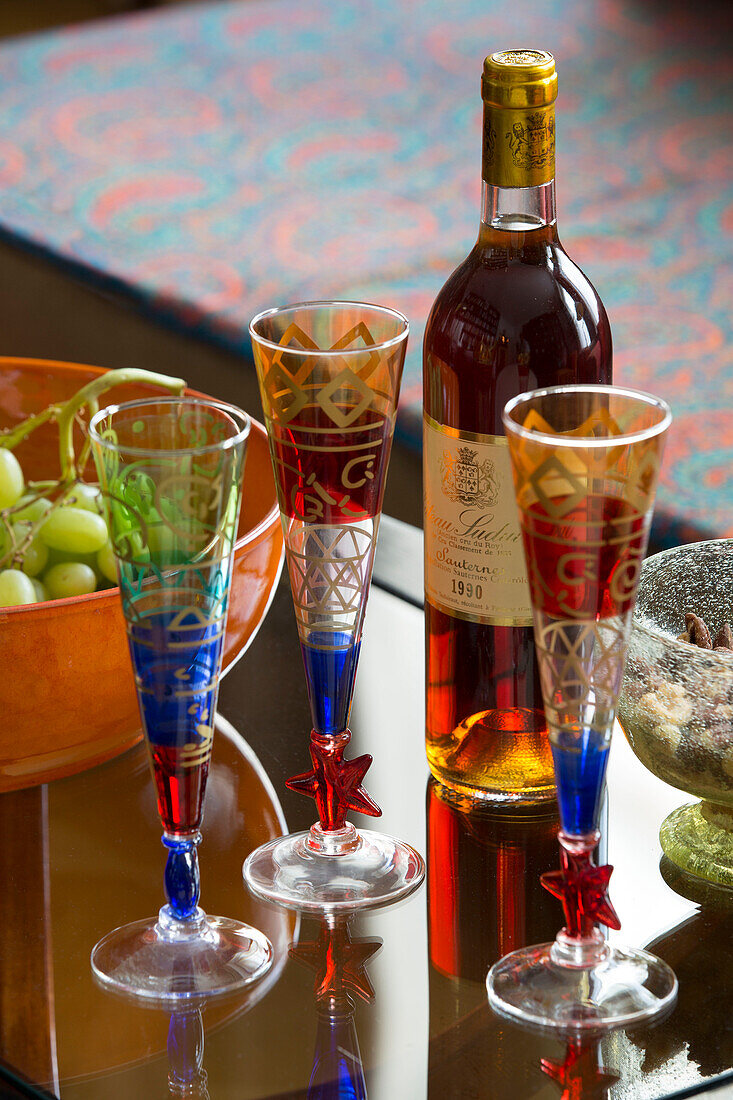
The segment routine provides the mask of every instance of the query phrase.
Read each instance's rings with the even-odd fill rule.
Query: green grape
[[[34,577],[42,572],[48,563],[49,549],[37,533],[25,548],[23,553],[21,569],[28,577]],[[28,520],[14,523],[14,531],[17,545],[21,544],[33,529],[34,525]]]
[[[68,562],[54,565],[44,574],[43,581],[51,599],[57,599],[86,594],[96,591],[96,574],[91,567],[81,562]]]
[[[63,563],[75,561],[81,561],[94,569],[96,566],[96,551],[87,554],[71,551],[64,551],[53,548],[49,548],[48,567],[59,563]]]
[[[6,447],[0,447],[0,509],[9,508],[22,496],[24,485],[24,480],[21,466],[13,452]]]
[[[147,535],[147,542],[150,553],[154,560],[158,561],[162,559],[169,560],[173,557],[176,549],[176,534],[166,525],[160,522],[148,528]]]
[[[118,532],[115,539],[118,555],[122,560],[137,566],[143,566],[149,562],[151,557],[150,552],[144,541],[141,531],[137,529],[131,529],[124,533]]]
[[[114,554],[112,544],[109,539],[106,544],[98,552],[96,558],[96,564],[98,569],[102,576],[116,586],[118,582]]]
[[[102,493],[98,486],[77,481],[65,494],[61,504],[62,508],[72,506],[100,515],[104,516],[104,509]]]
[[[36,602],[44,602],[49,600],[49,593],[42,581],[35,577],[31,579],[36,595]]]
[[[14,523],[21,521],[29,521],[35,523],[42,519],[51,507],[51,502],[43,497],[37,497],[33,494],[24,494],[17,502],[11,518]]]
[[[165,520],[172,528],[188,532],[191,530],[193,521],[191,517],[186,515],[179,507],[176,502],[168,498],[162,498],[159,502],[160,512]]]
[[[118,485],[118,494],[130,510],[147,519],[150,514],[158,516],[153,505],[156,493],[155,483],[151,477],[140,470],[131,473],[124,481]]]
[[[54,509],[44,521],[40,530],[41,538],[48,547],[57,550],[76,552],[80,554],[92,553],[100,549],[107,540],[108,536],[106,523],[101,516],[74,506]]]
[[[0,607],[9,607],[30,604],[36,602],[36,595],[32,580],[19,569],[7,569],[0,572]]]

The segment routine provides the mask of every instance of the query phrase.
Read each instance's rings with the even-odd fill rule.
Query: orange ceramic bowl
[[[118,588],[87,595],[0,610],[0,663],[4,716],[0,731],[0,791],[30,786],[82,770],[122,752],[141,738],[141,727]],[[250,643],[266,614],[281,569],[283,540],[265,429],[254,420],[249,438],[239,536],[236,543],[223,664],[225,672]],[[0,428],[10,426],[53,403],[66,400],[90,379],[103,372],[98,368],[54,361],[0,358]],[[46,424],[15,450],[28,480],[56,477],[59,469],[57,431]],[[163,392],[153,387],[122,386],[110,392],[111,403]]]

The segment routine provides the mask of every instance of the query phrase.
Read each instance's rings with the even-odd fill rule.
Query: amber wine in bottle
[[[561,246],[556,225],[554,175],[556,74],[553,56],[541,50],[514,50],[492,54],[484,61],[482,96],[484,104],[482,214],[477,244],[440,291],[428,319],[424,343],[424,495],[426,619],[426,743],[430,768],[438,780],[470,796],[498,802],[533,802],[554,796],[554,780],[533,641],[530,601],[508,455],[501,422],[502,409],[512,395],[539,387],[574,383],[611,382],[612,348],[608,319],[597,292]]]

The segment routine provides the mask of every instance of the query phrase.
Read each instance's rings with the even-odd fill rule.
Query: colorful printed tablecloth
[[[485,53],[519,44],[551,49],[558,61],[558,205],[563,241],[605,298],[614,331],[616,380],[656,391],[671,400],[676,414],[658,505],[657,538],[668,543],[733,532],[733,349],[731,313],[733,205],[730,58],[731,4],[641,0],[512,0],[250,0],[246,2],[164,9],[4,42],[0,49],[0,229],[95,282],[132,296],[155,317],[249,355],[248,320],[259,309],[288,301],[335,296],[377,300],[400,307],[414,323],[398,426],[402,439],[419,447],[421,333],[434,294],[475,240],[480,196],[480,72]]]

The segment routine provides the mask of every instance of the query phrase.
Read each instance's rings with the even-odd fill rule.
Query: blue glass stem
[[[197,848],[201,840],[201,834],[197,832],[185,838],[176,837],[163,833],[162,844],[169,850],[165,871],[165,892],[172,915],[179,920],[186,920],[196,916],[200,891],[200,878]]]

